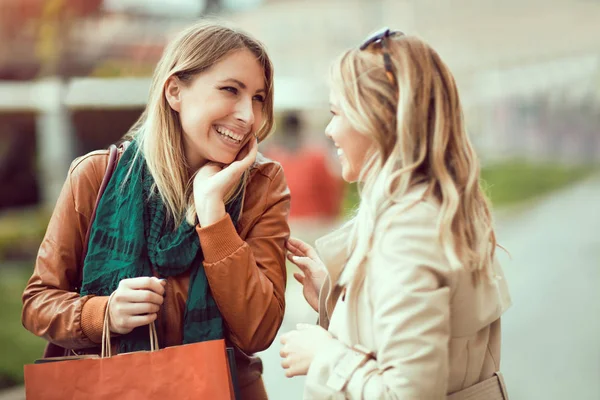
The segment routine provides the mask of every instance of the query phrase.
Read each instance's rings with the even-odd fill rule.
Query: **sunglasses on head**
[[[404,35],[404,33],[400,31],[391,31],[386,27],[375,32],[366,39],[360,47],[359,49],[363,51],[371,47],[374,47],[381,50],[384,58],[384,65],[386,72],[386,76],[392,85],[396,86],[397,82],[391,58],[388,50],[389,48],[387,41],[388,37],[399,35]]]

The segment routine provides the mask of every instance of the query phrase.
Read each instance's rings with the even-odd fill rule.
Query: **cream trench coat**
[[[439,242],[436,223],[441,208],[434,199],[425,198],[425,186],[417,186],[386,211],[375,230],[372,250],[368,256],[365,282],[357,292],[349,286],[342,297],[340,287],[332,287],[342,272],[345,259],[345,245],[349,229],[345,227],[318,240],[316,247],[329,273],[320,295],[319,324],[330,331],[335,339],[326,351],[316,355],[307,374],[304,399],[441,399],[495,376],[500,364],[500,317],[512,303],[499,263],[494,264],[491,278],[474,285],[470,274],[464,268],[451,268]],[[493,395],[499,386],[494,378],[494,389],[470,398],[507,398]],[[458,394],[453,398],[467,398]]]

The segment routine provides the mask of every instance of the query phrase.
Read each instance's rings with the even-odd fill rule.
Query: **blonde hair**
[[[238,50],[247,49],[256,56],[264,71],[266,93],[263,105],[263,125],[255,132],[259,142],[263,140],[271,133],[273,126],[273,67],[265,48],[262,44],[247,34],[220,22],[205,20],[187,28],[168,44],[154,71],[147,107],[138,120],[132,127],[125,137],[129,139],[136,139],[139,147],[136,156],[143,154],[149,171],[155,181],[155,190],[161,197],[170,215],[178,226],[184,218],[191,224],[195,224],[196,212],[192,192],[193,175],[190,175],[183,148],[183,134],[178,113],[171,108],[164,95],[164,88],[169,78],[175,76],[185,84],[191,83],[195,76],[210,68],[225,57]],[[225,197],[226,204],[244,190],[248,175],[246,171],[240,184],[233,188]]]
[[[417,183],[426,183],[426,193],[435,197],[442,206],[438,222],[439,238],[445,254],[453,267],[463,267],[471,271],[476,283],[482,272],[488,272],[494,256],[496,244],[489,204],[479,185],[479,162],[465,130],[458,90],[453,76],[438,54],[428,45],[416,36],[390,36],[387,41],[397,85],[391,82],[386,73],[381,49],[374,45],[362,51],[357,48],[346,51],[332,64],[331,73],[332,88],[339,96],[341,110],[357,132],[372,137],[376,147],[368,156],[360,175],[361,203],[352,221],[347,264],[340,284],[345,285],[351,281],[360,283],[365,279],[364,262],[372,245],[371,240],[378,219],[390,205]]]

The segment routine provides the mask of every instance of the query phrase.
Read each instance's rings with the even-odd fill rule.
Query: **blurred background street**
[[[310,242],[337,226],[351,214],[358,200],[355,186],[342,183],[334,154],[323,133],[329,117],[327,78],[329,62],[344,49],[358,45],[366,35],[384,25],[418,35],[433,45],[454,72],[462,97],[468,129],[482,161],[482,184],[493,201],[499,241],[511,255],[499,251],[514,302],[503,321],[504,340],[502,366],[511,399],[600,399],[600,229],[600,1],[587,0],[213,0],[0,0],[0,245],[0,400],[23,399],[23,365],[41,356],[44,342],[23,329],[20,321],[21,295],[70,162],[76,157],[119,140],[144,109],[152,71],[168,39],[179,30],[203,17],[217,16],[253,34],[266,44],[275,66],[275,91],[276,131],[259,149],[282,164],[292,192],[292,234]],[[263,354],[267,390],[273,399],[301,398],[303,378],[285,379],[279,364],[279,339]],[[289,266],[286,315],[280,334],[292,330],[297,322],[315,322],[316,315],[305,303]]]

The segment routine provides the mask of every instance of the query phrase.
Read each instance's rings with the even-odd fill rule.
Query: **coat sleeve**
[[[279,165],[269,178],[270,184],[264,187],[266,200],[261,207],[261,212],[243,241],[239,236],[228,214],[212,225],[197,228],[205,259],[204,267],[212,294],[228,328],[230,340],[243,351],[249,354],[264,350],[272,343],[282,322],[285,308],[286,267],[285,262],[285,243],[290,233],[287,220],[290,207],[290,194],[281,168]]]
[[[448,358],[448,346],[450,335],[450,306],[449,267],[440,264],[438,240],[435,225],[435,213],[405,212],[394,217],[393,222],[375,242],[369,261],[366,281],[363,290],[368,294],[373,313],[371,318],[376,345],[376,349],[351,348],[335,339],[325,352],[317,355],[310,367],[307,378],[305,398],[396,399],[445,399],[449,371]],[[354,301],[349,290],[346,301]]]
[[[97,162],[102,156],[88,156],[73,161],[56,204],[45,235],[39,249],[33,273],[23,293],[22,323],[27,330],[57,345],[70,349],[79,349],[94,346],[101,341],[102,319],[107,301],[105,297],[81,296],[74,290],[80,280],[83,246],[89,223],[89,219],[100,184],[104,166]],[[83,209],[78,208],[76,204],[84,204]]]

